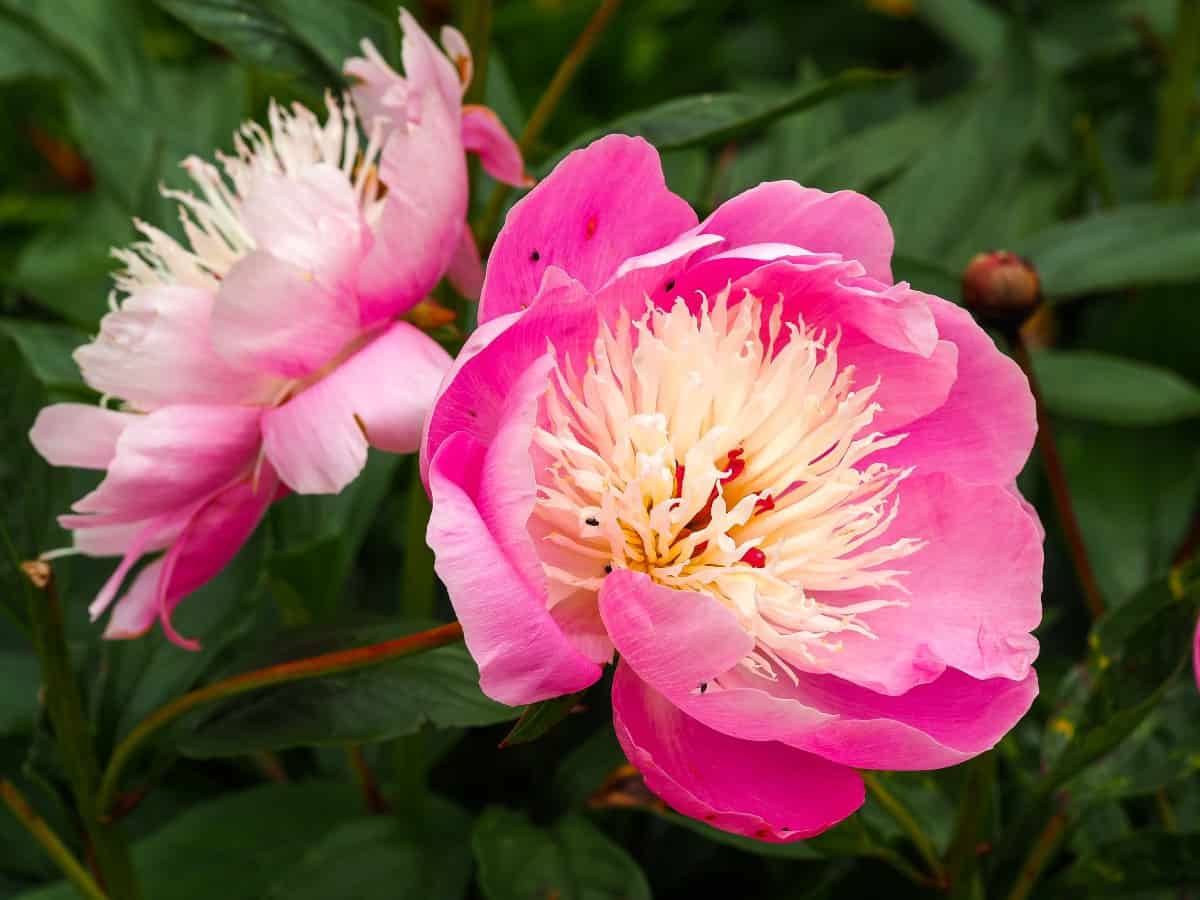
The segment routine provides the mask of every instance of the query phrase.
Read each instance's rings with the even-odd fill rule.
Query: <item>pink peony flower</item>
[[[105,480],[59,521],[74,532],[74,550],[91,555],[122,555],[122,561],[89,609],[95,619],[111,605],[131,569],[145,553],[167,551],[140,571],[117,604],[104,634],[115,639],[140,635],[158,619],[175,642],[194,647],[171,627],[171,612],[183,597],[212,578],[231,560],[280,492],[335,493],[352,481],[364,466],[369,445],[397,453],[413,452],[449,357],[432,339],[397,317],[424,298],[445,272],[465,227],[467,188],[456,68],[405,14],[406,115],[400,120],[373,119],[364,145],[351,103],[329,100],[325,124],[305,108],[270,108],[270,131],[249,122],[235,138],[236,155],[219,157],[223,170],[193,157],[183,165],[203,196],[164,190],[180,203],[185,243],[139,221],[145,242],[115,254],[126,266],[116,280],[118,293],[96,339],[75,353],[85,381],[120,404],[119,410],[76,404],[57,404],[41,412],[30,435],[35,447],[52,464],[104,470]],[[492,144],[508,141],[501,128],[491,134]],[[459,36],[455,52],[467,53]]]
[[[1033,702],[1042,569],[1041,526],[1013,486],[1035,434],[1034,404],[1025,378],[961,308],[891,280],[891,231],[880,208],[855,192],[828,194],[787,182],[766,183],[726,202],[704,222],[666,188],[656,152],[642,140],[612,135],[570,156],[510,213],[487,268],[478,329],[448,375],[426,426],[421,461],[434,506],[428,537],[489,696],[513,705],[585,689],[617,653],[613,721],[621,744],[650,787],[675,809],[729,831],[776,842],[814,835],[853,812],[864,798],[857,769],[906,770],[952,766],[993,746]]]

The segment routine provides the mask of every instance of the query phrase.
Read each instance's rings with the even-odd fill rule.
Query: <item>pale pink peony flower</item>
[[[158,619],[175,642],[193,647],[170,627],[171,612],[182,598],[220,572],[250,535],[273,499],[281,492],[334,493],[352,481],[364,466],[369,445],[397,453],[413,452],[449,356],[431,338],[397,317],[425,297],[444,273],[465,229],[467,187],[458,94],[447,96],[446,83],[457,69],[405,15],[404,61],[409,73],[406,116],[401,120],[373,119],[362,142],[353,105],[330,99],[324,124],[308,109],[270,107],[270,131],[250,122],[235,136],[235,155],[218,157],[223,170],[193,157],[183,164],[201,194],[164,191],[181,204],[184,244],[139,221],[145,241],[116,255],[126,265],[97,339],[75,352],[84,378],[95,390],[121,401],[119,410],[63,403],[44,409],[30,433],[35,447],[53,464],[106,470],[106,478],[60,522],[73,532],[76,552],[124,557],[89,609],[95,619],[111,605],[132,567],[148,552],[167,551],[141,570],[116,605],[104,634],[116,638],[139,636]]]
[[[619,654],[613,690],[616,736],[651,788],[678,811],[733,832],[778,842],[814,835],[851,813],[864,799],[859,769],[928,769],[956,764],[993,746],[1029,708],[1037,692],[1033,630],[1040,618],[1042,535],[1036,516],[1013,487],[1035,433],[1034,404],[1025,378],[962,309],[891,280],[892,233],[880,208],[855,192],[828,194],[789,182],[766,183],[726,202],[705,223],[666,188],[656,152],[644,141],[612,135],[570,156],[510,214],[489,261],[477,330],[447,377],[426,427],[421,460],[434,505],[428,536],[488,694],[507,704],[524,704],[583,689]]]

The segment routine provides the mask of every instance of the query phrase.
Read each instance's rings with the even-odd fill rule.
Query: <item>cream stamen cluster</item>
[[[856,387],[854,367],[838,365],[839,336],[783,320],[779,303],[763,325],[761,300],[749,294],[731,299],[728,289],[694,314],[680,297],[669,310],[648,307],[636,321],[627,315],[603,327],[587,360],[559,361],[552,386],[542,398],[535,436],[538,489],[530,530],[537,541],[550,591],[550,606],[595,594],[614,566],[644,572],[664,587],[709,593],[734,612],[757,644],[744,666],[769,678],[820,669],[820,654],[840,648],[839,633],[851,631],[871,637],[870,612],[906,602],[893,563],[921,547],[919,538],[882,539],[897,514],[896,486],[911,472],[864,459],[902,440],[867,430],[880,407],[873,400],[879,384]],[[836,592],[869,589],[869,599],[837,603]]]

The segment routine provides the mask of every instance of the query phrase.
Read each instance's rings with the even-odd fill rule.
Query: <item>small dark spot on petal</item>
[[[708,822],[714,822],[718,817],[714,814],[709,814],[704,816],[704,820]]]
[[[674,289],[675,285],[675,279],[671,279],[666,282],[664,289],[669,292]]]
[[[531,252],[530,257],[530,261],[537,263],[541,257],[539,251],[535,249]]]
[[[467,415],[472,418],[478,418],[478,413],[474,410],[468,410]]]
[[[590,526],[594,527],[598,527],[600,521],[595,517],[589,517],[585,519],[585,523]]]
[[[606,564],[604,568],[606,574],[610,574],[613,570],[613,568],[611,564]]]
[[[699,686],[699,690],[701,694],[706,693],[708,686],[707,682],[701,682]]]
[[[591,216],[586,223],[586,235],[589,239],[595,235],[597,228],[597,221],[595,216]]]
[[[763,838],[767,838],[771,836],[771,831],[766,828],[762,828],[755,832],[756,837]]]

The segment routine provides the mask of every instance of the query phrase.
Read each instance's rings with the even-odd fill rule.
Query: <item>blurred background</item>
[[[958,301],[963,267],[977,252],[1007,248],[1038,267],[1048,302],[1025,327],[1085,541],[1107,607],[1155,609],[1171,600],[1167,572],[1195,550],[1200,467],[1200,225],[1196,74],[1200,51],[1200,4],[1192,0],[705,0],[496,0],[487,52],[475,46],[479,96],[520,136],[553,74],[601,5],[614,12],[547,124],[526,142],[529,170],[542,176],[566,150],[605,130],[644,134],[661,148],[669,184],[701,212],[765,179],[865,192],[885,207],[897,236],[896,276]],[[196,717],[160,740],[126,779],[147,789],[125,818],[151,900],[211,897],[629,898],[891,896],[938,896],[912,839],[877,802],[821,840],[776,849],[729,838],[660,810],[621,763],[602,686],[587,693],[579,711],[535,743],[497,750],[513,715],[474,696],[469,661],[447,657],[446,668],[324,683]],[[69,357],[107,311],[113,247],[131,243],[135,216],[177,233],[178,217],[158,186],[185,187],[180,159],[229,149],[240,120],[263,117],[270,97],[317,107],[364,36],[399,66],[395,0],[0,0],[0,515],[7,558],[25,559],[70,542],[53,519],[90,486],[87,475],[46,467],[25,437],[39,406],[56,399],[95,400]],[[954,896],[1005,896],[1045,821],[1059,822],[1035,896],[1180,897],[1200,885],[1200,706],[1180,661],[1190,625],[1131,622],[1102,657],[1089,647],[1090,620],[1037,457],[1020,479],[1049,531],[1039,701],[1029,718],[982,762],[943,773],[886,776],[885,783],[960,877]],[[373,457],[365,475],[338,498],[288,498],[226,573],[181,607],[177,623],[205,647],[187,654],[153,633],[135,644],[102,644],[84,609],[113,563],[72,558],[56,565],[73,650],[102,755],[160,704],[211,678],[367,633],[364,621],[449,619],[422,540],[426,507],[409,458]],[[24,585],[6,561],[0,583],[0,767],[69,842],[76,839],[62,771],[39,704]],[[51,865],[12,818],[0,811],[0,897],[67,897]],[[454,22],[476,38],[485,4],[432,0],[408,6],[427,28]],[[477,172],[472,218],[485,243],[514,197]],[[426,678],[451,686],[460,703],[431,721],[405,704]],[[471,326],[462,303],[443,335],[451,345]],[[360,818],[370,793],[393,817]]]

